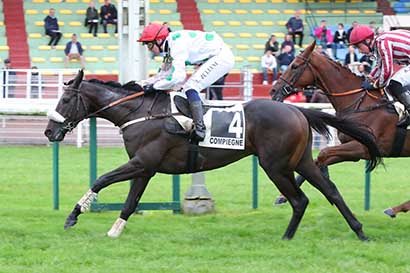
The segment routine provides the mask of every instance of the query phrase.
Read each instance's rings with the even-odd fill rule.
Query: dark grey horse
[[[82,120],[92,115],[106,119],[118,126],[139,118],[145,120],[129,126],[122,131],[125,147],[129,156],[129,161],[116,169],[99,177],[89,191],[82,197],[66,220],[65,229],[74,226],[79,215],[87,209],[92,201],[102,189],[116,182],[133,180],[126,202],[120,216],[107,235],[115,237],[119,236],[129,217],[136,209],[138,203],[149,181],[156,173],[177,174],[187,173],[187,163],[190,144],[188,138],[169,133],[164,127],[170,120],[170,96],[165,91],[138,97],[112,107],[106,107],[112,102],[136,92],[127,90],[129,85],[116,87],[106,83],[92,81],[83,81],[83,74],[81,70],[73,81],[68,84],[45,131],[46,135],[50,141],[62,141],[66,133],[71,130]],[[292,217],[283,238],[290,239],[294,236],[300,221],[308,204],[308,197],[295,185],[294,170],[302,175],[328,199],[330,203],[337,207],[351,228],[362,241],[367,239],[362,230],[362,225],[355,217],[344,201],[334,184],[322,175],[312,158],[312,136],[311,127],[323,134],[328,135],[326,124],[332,126],[363,143],[368,149],[372,169],[377,165],[379,152],[374,142],[374,136],[364,127],[319,111],[304,109],[265,99],[267,100],[255,100],[244,104],[246,123],[245,150],[218,149],[199,147],[199,157],[191,172],[210,170],[224,166],[250,155],[257,155],[261,166],[280,191],[289,201],[293,209]],[[144,117],[151,117],[147,121]]]

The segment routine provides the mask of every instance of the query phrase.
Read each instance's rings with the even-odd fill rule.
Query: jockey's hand
[[[148,84],[149,85],[145,85],[143,88],[145,94],[148,94],[153,93],[157,91],[153,86],[153,84]]]
[[[377,90],[380,88],[375,87],[374,84],[368,81],[363,81],[361,85],[362,88],[370,91],[373,90]]]

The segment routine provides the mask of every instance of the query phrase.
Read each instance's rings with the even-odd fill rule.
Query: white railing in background
[[[0,69],[0,99],[9,99],[13,98],[26,99],[48,99],[52,98],[57,99],[62,94],[63,90],[62,88],[65,81],[66,83],[75,76],[78,70],[74,69],[52,69],[54,70],[46,69]]]

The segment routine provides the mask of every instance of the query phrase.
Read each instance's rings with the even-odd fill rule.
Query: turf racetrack
[[[372,241],[366,243],[360,242],[339,214],[316,189],[305,183],[302,187],[309,198],[310,203],[294,239],[290,241],[280,240],[288,223],[291,211],[289,206],[273,207],[272,202],[279,192],[261,171],[259,178],[259,210],[251,209],[251,157],[230,166],[206,174],[208,188],[216,201],[217,213],[199,217],[176,215],[166,211],[150,211],[131,217],[121,238],[111,239],[105,235],[120,212],[87,213],[80,216],[78,224],[72,230],[64,231],[63,226],[66,217],[74,205],[88,188],[88,150],[62,146],[60,150],[60,211],[52,211],[52,149],[45,147],[0,147],[0,272],[71,272],[147,272],[151,273],[162,272],[233,272],[237,273],[252,272],[410,272],[408,260],[410,247],[410,214],[401,214],[395,219],[389,219],[381,212],[385,208],[409,199],[409,159],[385,159],[386,169],[381,166],[372,173],[371,196],[371,208],[369,212],[364,211],[364,162],[339,164],[330,168],[331,176],[349,205],[364,226],[364,231]],[[171,197],[171,176],[158,175],[148,186],[142,201],[169,201]],[[98,150],[99,175],[114,168],[126,161],[125,150],[117,148],[102,148]],[[98,200],[116,202],[125,200],[129,183],[109,187],[101,192]],[[182,197],[190,185],[190,176],[184,175],[181,179]]]

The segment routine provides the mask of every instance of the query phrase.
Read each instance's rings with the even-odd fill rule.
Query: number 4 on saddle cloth
[[[226,105],[222,105],[220,100],[212,103],[204,105],[204,121],[206,128],[206,134],[205,139],[201,142],[199,142],[199,146],[205,147],[242,150],[245,149],[245,118],[243,104],[239,102],[240,103]],[[171,104],[171,112],[178,115],[173,115],[173,119],[169,119],[166,123],[166,129],[169,133],[186,135],[187,136],[193,127],[189,106],[188,102],[182,93],[176,92],[170,92]],[[179,116],[177,113],[183,114]]]

